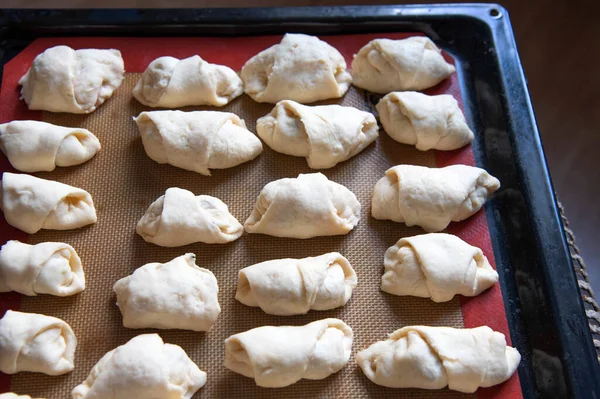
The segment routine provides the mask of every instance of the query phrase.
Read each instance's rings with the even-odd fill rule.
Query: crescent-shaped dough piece
[[[192,192],[178,188],[168,188],[165,194],[152,203],[137,225],[136,231],[145,241],[166,247],[176,247],[198,242],[209,243],[227,243],[235,240],[243,234],[243,227],[229,212],[227,205],[215,197],[204,195],[195,196]]]
[[[256,55],[246,62],[241,71],[241,77],[244,83],[245,91],[254,101],[261,102],[276,103],[282,100],[291,100],[303,103],[309,103],[326,99],[342,97],[347,91],[352,81],[352,76],[346,71],[346,62],[337,49],[316,37],[302,34],[286,34],[280,43],[272,46]]]
[[[426,151],[431,149],[444,150],[452,150],[460,148],[472,142],[474,136],[467,124],[465,118],[456,101],[451,95],[442,95],[430,96],[416,92],[392,92],[382,98],[376,106],[382,124],[386,132],[395,140],[402,143],[416,146],[417,150]]]
[[[64,127],[38,121],[26,120],[24,121],[14,121],[0,125],[0,148],[14,168],[24,172],[52,171],[58,166],[64,167],[81,164],[91,159],[102,148],[96,136],[86,129]]]
[[[392,388],[408,388],[441,389],[447,386],[452,390],[468,393],[474,392],[480,387],[488,387],[502,383],[509,379],[518,367],[521,357],[517,349],[507,346],[504,334],[494,331],[486,326],[469,329],[459,329],[446,327],[408,326],[391,333],[387,340],[377,342],[357,354],[356,361],[366,376],[376,384]]]
[[[12,393],[6,393],[0,394],[0,399],[33,399],[28,395],[20,395],[10,392]],[[37,398],[40,399],[42,398]]]
[[[361,206],[354,194],[344,186],[329,180],[321,172],[311,174],[301,174],[296,178],[284,178],[268,183],[260,193],[252,213],[243,226],[248,233],[258,233],[281,237],[306,238],[347,234],[359,223]]]
[[[350,357],[353,338],[353,333],[351,328],[339,319],[330,318],[313,322],[303,326],[282,326],[278,327],[266,326],[252,329],[232,336],[225,340],[226,352],[224,365],[231,370],[247,377],[253,378],[258,386],[270,388],[276,388],[288,386],[297,382],[302,379],[318,380],[323,379],[340,370],[346,365]]]
[[[269,114],[257,120],[257,134],[269,147],[278,152],[293,156],[306,157],[309,167],[316,169],[330,168],[358,154],[378,137],[378,126],[375,118],[372,114],[355,108],[336,105],[314,106],[306,106],[290,100],[283,100],[278,103]]]
[[[0,321],[0,371],[7,374],[13,374],[24,371],[37,372],[53,376],[65,374],[73,370],[74,366],[74,355],[77,343],[76,338],[70,326],[62,320],[54,317],[31,313],[25,313],[8,310]]]
[[[210,176],[210,169],[221,169],[230,168],[251,160],[258,156],[262,151],[262,145],[260,141],[254,134],[247,130],[244,121],[234,114],[225,112],[211,111],[194,111],[190,112],[176,111],[152,111],[142,113],[134,119],[138,126],[145,151],[149,157],[160,164],[168,164],[205,175]]]
[[[221,310],[218,300],[218,287],[216,278],[211,271],[198,267],[195,263],[195,254],[189,253],[178,257],[166,263],[149,263],[135,270],[133,274],[117,281],[113,288],[117,298],[117,304],[122,314],[124,327],[134,328],[182,329],[196,331],[209,331],[216,320]]]
[[[177,345],[165,343],[158,334],[143,334],[135,337],[126,343],[105,354],[92,369],[86,380],[72,390],[72,399],[143,399],[152,398],[189,399],[201,388],[205,385],[207,378],[206,372],[200,370],[181,347]]]
[[[468,244],[456,236],[442,233],[431,233],[401,239],[386,251],[384,258],[385,271],[382,278],[381,289],[391,294],[403,296],[408,295],[429,298],[436,302],[443,302],[450,301],[456,295],[475,296],[488,289],[498,281],[498,274],[491,266],[481,249]]]
[[[291,315],[306,314],[310,310],[328,310],[344,306],[350,298],[357,283],[356,273],[346,258],[337,252],[333,252],[318,256],[299,259],[280,259],[268,261],[253,265],[240,270],[237,290],[235,298],[242,303],[248,306],[259,307],[268,314],[279,315]]]
[[[463,165],[453,165],[442,168],[432,168],[410,165],[397,165],[387,170],[385,176],[376,183],[373,194],[372,207],[372,216],[377,219],[402,222],[409,226],[418,225],[428,232],[437,232],[446,228],[451,221],[457,222],[465,219],[476,213],[490,196],[500,187],[500,182],[484,170],[479,168]]]
[[[195,55],[181,60],[173,57],[167,56],[160,57],[152,61],[148,66],[133,90],[133,96],[142,104],[152,107],[175,108],[186,106],[201,105],[223,106],[243,93],[243,83],[239,76],[230,68],[226,66],[208,63],[199,56]]]
[[[440,49],[427,37],[411,37],[403,40],[377,39],[373,40],[363,47],[354,57],[352,64],[352,79],[355,86],[377,93],[385,94],[393,91],[422,90],[436,85],[456,71],[455,67],[445,61]]]
[[[63,112],[80,114],[92,112],[106,101],[120,85],[124,77],[124,64],[120,51],[113,49],[104,50],[96,49],[89,49],[75,50],[66,46],[56,46],[46,50],[35,58],[31,67],[18,83],[22,86],[21,96],[27,104],[30,110],[44,110],[54,112]]]
[[[6,219],[9,224],[30,234],[35,233],[42,229],[61,230],[75,229],[97,222],[96,210],[91,195],[86,191],[69,185],[24,174],[16,174],[5,172],[2,177],[2,209]]]
[[[77,294],[85,289],[85,278],[80,258],[74,249],[68,244],[57,242],[47,242],[31,245],[14,240],[10,240],[0,248],[0,292],[15,291],[28,296],[35,296],[39,294],[48,294],[58,296],[67,296]]]

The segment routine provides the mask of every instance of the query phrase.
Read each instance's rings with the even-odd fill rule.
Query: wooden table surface
[[[520,54],[527,78],[548,162],[556,191],[565,209],[583,256],[587,264],[592,286],[600,291],[600,207],[597,202],[600,197],[600,90],[600,24],[597,20],[600,2],[591,0],[556,1],[528,0],[505,0],[500,3],[509,10]],[[147,1],[125,0],[0,0],[0,6],[41,8],[64,7],[122,7],[126,8],[163,7],[212,7],[216,2],[204,0],[151,0]],[[245,0],[223,0],[217,3],[223,7],[265,6],[310,6],[325,5],[398,4],[398,2],[377,0],[347,1],[259,0],[252,2]],[[409,3],[429,3],[424,0]]]

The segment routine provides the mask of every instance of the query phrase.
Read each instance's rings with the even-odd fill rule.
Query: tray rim
[[[436,41],[442,40],[437,28],[457,21],[478,29],[479,39],[488,40],[494,53],[505,110],[518,186],[526,206],[530,231],[534,234],[536,259],[545,280],[542,284],[549,301],[548,309],[556,327],[567,388],[572,397],[600,397],[599,367],[568,247],[522,67],[507,10],[498,4],[465,4],[436,5],[305,7],[186,9],[102,9],[58,10],[10,9],[0,10],[0,66],[2,66],[27,44],[38,37],[57,36],[171,36],[215,35],[215,28],[219,28],[219,36],[251,35],[291,31],[301,31],[320,35],[385,31],[421,31]],[[493,200],[485,208],[490,230],[494,230],[491,238],[497,265],[502,268],[501,283],[512,341],[520,349],[532,349],[523,328],[521,305],[512,300],[517,290],[506,253],[510,231],[504,231],[498,220],[497,201]],[[534,361],[525,357],[519,371],[524,397],[540,397],[532,381],[536,379]],[[467,117],[473,122],[477,116],[470,105],[473,101],[473,89],[464,79],[460,79]],[[473,147],[476,163],[493,172],[483,144],[479,143]],[[461,58],[456,46],[443,47],[457,58]],[[142,29],[153,27],[150,35]],[[492,10],[497,10],[499,17],[491,15]]]

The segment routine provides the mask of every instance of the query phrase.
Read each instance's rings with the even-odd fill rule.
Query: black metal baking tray
[[[423,32],[455,58],[467,117],[470,125],[477,134],[473,146],[476,162],[502,181],[502,187],[485,207],[513,343],[523,355],[519,373],[524,398],[600,398],[599,366],[573,269],[520,60],[507,11],[497,4],[461,4],[451,5],[226,9],[68,10],[0,10],[0,62],[2,66],[35,38],[51,36],[173,36],[211,35],[232,36],[300,32],[319,35],[376,32]]]

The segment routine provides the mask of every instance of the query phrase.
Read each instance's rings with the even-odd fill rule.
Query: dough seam
[[[69,254],[68,263],[70,270],[72,271],[74,267],[72,259],[73,259],[72,253],[67,249],[69,248],[60,248],[62,249],[55,250],[52,254],[49,259],[53,257],[54,255],[59,254],[62,250],[67,250]],[[73,282],[74,277],[75,273],[71,273],[68,280],[64,282],[59,286],[62,287],[69,285]],[[34,285],[36,284],[42,270],[42,267],[40,267],[39,271],[36,276],[34,282],[33,286]]]
[[[157,100],[157,101],[154,102],[155,105],[151,106],[152,108],[156,107],[156,103],[157,104],[160,104],[161,99],[163,98],[166,93],[176,69],[177,65],[178,64],[175,64],[172,69],[170,74],[168,74],[168,80],[165,85],[161,87],[161,93]],[[142,88],[140,96],[144,98],[148,103],[150,103],[143,95],[143,82],[142,80],[144,76],[145,70],[140,78],[140,81],[142,81]],[[150,64],[145,68],[148,69],[150,65],[151,64],[156,60],[154,60],[150,62]],[[162,141],[162,136],[161,138],[161,143]],[[180,59],[179,62],[181,61]]]
[[[472,206],[473,202],[472,195],[478,188],[484,188],[489,193],[489,189],[483,184],[484,182],[483,180],[484,176],[482,175],[477,178],[476,182],[477,183],[472,186],[463,200],[460,205],[465,205],[468,201]],[[484,201],[480,207],[480,209],[484,207],[486,202],[490,199],[488,197],[488,200]],[[455,220],[453,217],[452,221],[455,222],[459,222],[464,219]],[[454,217],[458,217],[461,213],[457,213]]]
[[[207,141],[208,141],[205,152],[206,155],[204,168],[207,172],[207,176],[212,176],[211,171],[209,168],[210,160],[211,156],[213,155],[212,150],[213,145],[217,135],[219,134],[219,132],[227,122],[231,122],[232,125],[240,127],[246,128],[245,123],[242,123],[242,126],[235,123],[233,118],[228,119],[224,119],[218,126],[214,134],[208,136]],[[229,143],[227,143],[227,153],[229,153]]]
[[[424,68],[417,68],[416,73],[412,74],[412,78],[410,87],[414,87],[416,82],[419,80],[416,78],[420,78],[424,70]],[[419,65],[423,65],[423,61],[427,47],[427,43],[425,43],[424,47],[423,45],[423,50],[420,55],[419,61]],[[431,50],[435,51],[438,49],[433,49]]]
[[[320,286],[318,286],[316,291],[315,289],[314,296],[309,298],[308,295],[308,290],[306,286],[306,282],[304,274],[299,264],[297,264],[296,267],[301,277],[302,291],[302,297],[307,299],[306,303],[308,304],[309,312],[311,309],[309,308],[311,308],[310,304],[315,302],[312,300],[317,298],[316,297],[318,293],[318,288],[320,288]]]

